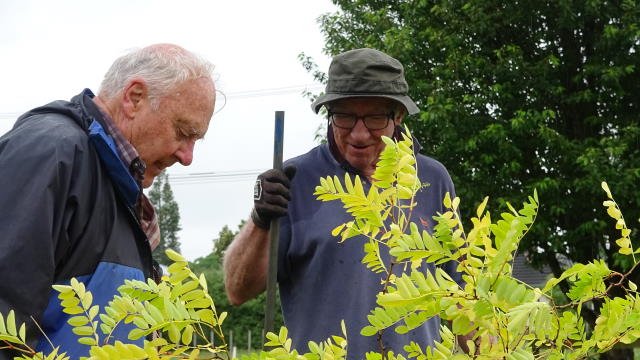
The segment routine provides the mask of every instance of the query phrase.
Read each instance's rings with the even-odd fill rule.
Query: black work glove
[[[271,220],[285,215],[287,211],[288,203],[290,199],[290,182],[294,176],[297,169],[293,166],[286,166],[283,170],[271,169],[263,173],[258,176],[254,188],[254,207],[251,214],[251,217],[255,225],[264,229],[269,229]]]

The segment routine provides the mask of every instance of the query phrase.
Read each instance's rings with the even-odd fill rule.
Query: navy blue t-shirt
[[[327,144],[323,144],[302,155],[287,161],[284,165],[295,164],[297,171],[291,186],[291,198],[287,215],[281,219],[278,265],[278,280],[284,319],[294,346],[299,352],[306,352],[308,341],[322,342],[332,335],[342,335],[340,323],[344,318],[347,329],[348,359],[364,359],[367,351],[379,351],[376,336],[366,337],[360,335],[361,329],[368,324],[367,316],[376,306],[376,294],[382,290],[381,280],[384,274],[377,274],[368,269],[361,263],[364,253],[363,247],[367,240],[362,237],[355,237],[340,243],[339,238],[331,236],[331,229],[352,219],[339,201],[324,202],[317,200],[313,194],[322,177],[335,174],[343,181],[346,167],[335,160]],[[441,202],[446,192],[455,195],[454,187],[446,168],[434,159],[418,154],[417,159],[418,174],[422,183],[429,185],[421,189],[416,198],[417,204],[411,220],[419,225],[426,222],[428,231],[434,222],[433,217],[438,212],[445,212]],[[433,318],[420,328],[403,335],[397,334],[393,328],[386,330],[383,337],[387,350],[404,353],[403,346],[415,341],[420,344],[429,345],[439,338],[440,318]],[[452,268],[446,270],[455,280],[461,277]],[[367,193],[370,183],[365,179],[364,184]],[[433,264],[428,264],[429,269],[433,270]]]

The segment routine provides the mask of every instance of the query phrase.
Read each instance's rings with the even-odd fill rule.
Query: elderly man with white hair
[[[176,163],[187,166],[192,162],[194,143],[206,133],[214,110],[215,88],[212,78],[213,65],[192,53],[174,44],[155,44],[126,54],[116,60],[106,74],[96,97],[88,88],[68,101],[56,101],[34,109],[21,116],[10,131],[0,138],[0,273],[4,274],[0,286],[0,314],[15,310],[17,322],[26,322],[28,344],[38,351],[51,352],[49,340],[74,360],[88,355],[89,347],[78,343],[67,321],[69,315],[63,313],[52,285],[68,283],[75,276],[93,295],[94,303],[103,307],[113,298],[118,287],[127,279],[145,280],[157,276],[150,251],[159,243],[159,230],[154,209],[143,191],[161,171]],[[7,359],[17,355],[0,345],[0,359]],[[112,335],[116,340],[127,341],[127,327]]]

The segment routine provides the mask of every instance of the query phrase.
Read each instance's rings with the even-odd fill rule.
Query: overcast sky
[[[219,94],[214,115],[206,138],[196,144],[192,166],[184,167],[178,164],[169,169],[173,190],[180,209],[182,253],[190,260],[206,255],[212,250],[212,241],[225,224],[235,230],[239,222],[248,215],[252,204],[252,185],[258,172],[272,167],[274,114],[277,110],[285,111],[284,159],[306,152],[315,145],[314,133],[323,120],[309,109],[309,101],[300,94],[305,88],[317,94],[322,88],[300,65],[297,56],[301,51],[312,57],[325,72],[331,59],[322,54],[323,40],[316,20],[321,14],[336,10],[329,0],[174,1],[142,0],[110,1],[62,0],[56,1],[8,0],[0,2],[0,135],[9,130],[18,115],[34,107],[59,99],[68,99],[87,87],[97,92],[100,81],[113,60],[129,49],[159,42],[176,43],[207,58],[216,65],[215,75],[218,89],[226,95],[226,102]]]

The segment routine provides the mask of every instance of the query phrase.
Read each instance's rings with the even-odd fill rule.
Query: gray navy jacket
[[[69,101],[57,101],[30,111],[19,118],[13,129],[0,138],[0,274],[0,312],[6,315],[11,308],[16,311],[17,321],[27,323],[29,343],[39,350],[49,354],[51,347],[34,325],[31,316],[40,325],[51,342],[73,359],[88,355],[88,347],[77,343],[77,336],[71,333],[67,320],[69,315],[62,313],[53,284],[66,284],[73,276],[85,283],[87,289],[93,293],[94,303],[100,305],[101,311],[125,279],[144,280],[151,276],[153,267],[150,247],[137,219],[135,205],[141,190],[117,155],[108,135],[101,126],[102,115],[91,99],[94,95],[87,89]],[[127,328],[115,334],[116,338],[126,342]],[[12,354],[0,351],[0,359],[9,359]]]

